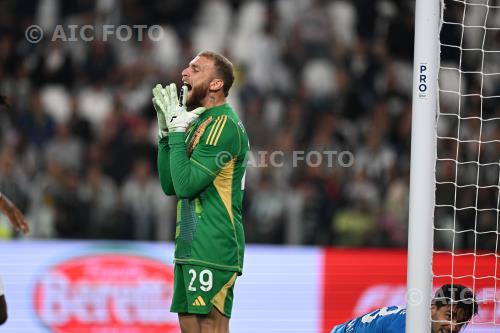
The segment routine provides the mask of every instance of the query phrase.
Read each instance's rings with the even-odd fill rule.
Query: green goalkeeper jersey
[[[246,159],[249,148],[249,141],[241,121],[228,104],[224,104],[206,110],[186,132],[171,133],[160,141],[158,155],[158,169],[162,188],[167,195],[176,195],[178,199],[175,241],[175,262],[179,264],[191,264],[242,273],[244,250],[244,233],[242,221],[242,205]]]

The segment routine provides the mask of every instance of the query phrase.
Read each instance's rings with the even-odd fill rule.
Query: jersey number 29
[[[205,292],[210,291],[212,288],[213,280],[213,276],[211,271],[207,269],[205,269],[200,272],[198,277],[200,285],[200,289]],[[191,276],[191,279],[188,288],[189,291],[195,291],[197,290],[195,286],[193,286],[194,281],[195,282],[197,274],[196,270],[195,270],[191,268],[188,272]]]

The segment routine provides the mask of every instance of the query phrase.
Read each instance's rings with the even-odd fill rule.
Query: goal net
[[[499,231],[500,179],[500,0],[447,0],[441,2],[441,15],[439,39],[440,59],[438,78],[438,104],[436,138],[435,193],[434,218],[434,244],[432,273],[434,289],[448,283],[465,285],[473,290],[479,305],[479,313],[466,328],[465,332],[500,332],[500,288]]]

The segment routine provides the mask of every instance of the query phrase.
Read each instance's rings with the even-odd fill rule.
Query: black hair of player
[[[451,305],[457,309],[462,309],[464,313],[464,319],[468,321],[477,314],[479,309],[475,297],[473,293],[469,288],[459,284],[446,284],[441,287],[437,290],[433,299],[432,303],[438,309],[443,306]]]

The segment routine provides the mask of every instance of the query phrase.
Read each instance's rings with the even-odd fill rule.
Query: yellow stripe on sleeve
[[[222,120],[221,117],[218,117],[212,127],[207,138],[206,143],[206,144],[210,144],[211,139],[213,138],[214,134],[215,133],[217,128],[221,121]]]
[[[224,116],[224,119],[222,124],[221,125],[217,135],[214,141],[213,145],[216,146],[219,138],[222,132],[224,127],[227,120],[227,116]]]

